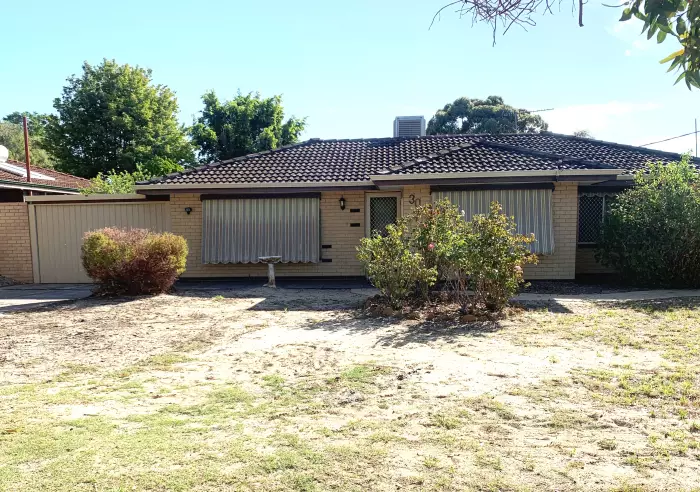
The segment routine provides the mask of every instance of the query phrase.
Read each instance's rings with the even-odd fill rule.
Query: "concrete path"
[[[28,284],[9,286],[0,288],[0,313],[25,309],[29,309],[56,302],[81,299],[89,296],[92,292],[93,285],[87,284]]]
[[[526,293],[517,295],[514,300],[521,301],[598,301],[621,302],[662,299],[692,297],[700,297],[700,290],[696,289],[691,290],[679,289],[671,289],[667,290],[652,290],[625,292],[619,292],[603,294],[588,294],[574,295],[552,294],[544,294]]]

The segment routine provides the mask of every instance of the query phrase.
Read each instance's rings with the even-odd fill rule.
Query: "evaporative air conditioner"
[[[422,116],[397,116],[394,121],[394,126],[393,137],[412,137],[425,136],[426,127],[425,118]]]

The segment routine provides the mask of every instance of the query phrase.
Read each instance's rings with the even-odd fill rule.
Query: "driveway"
[[[28,284],[26,285],[17,285],[0,288],[0,313],[28,309],[55,302],[75,300],[87,297],[91,294],[93,286],[89,284]]]

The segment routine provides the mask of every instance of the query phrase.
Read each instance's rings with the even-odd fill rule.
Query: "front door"
[[[377,194],[367,193],[367,207],[366,205],[367,215],[366,219],[367,227],[367,236],[369,237],[376,232],[384,234],[387,225],[396,223],[399,213],[399,203],[400,193]]]

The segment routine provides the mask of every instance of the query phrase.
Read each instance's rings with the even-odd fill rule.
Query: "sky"
[[[154,82],[167,85],[177,93],[182,123],[189,124],[202,108],[201,95],[213,88],[221,99],[231,99],[238,92],[260,92],[264,97],[282,93],[286,114],[307,118],[308,127],[301,138],[350,138],[391,136],[394,116],[423,115],[428,119],[440,108],[459,97],[484,98],[490,95],[501,95],[507,104],[531,110],[554,109],[540,113],[553,131],[564,133],[587,129],[596,139],[639,145],[694,131],[694,118],[700,119],[700,91],[690,92],[683,83],[673,86],[676,77],[657,62],[677,48],[669,38],[662,46],[639,35],[640,21],[618,22],[620,11],[592,1],[585,5],[583,29],[566,1],[555,14],[535,15],[537,25],[526,30],[516,27],[494,41],[489,25],[475,25],[448,9],[430,27],[434,13],[448,0],[357,0],[346,2],[323,0],[269,1],[211,0],[123,0],[118,2],[27,0],[5,3],[0,9],[6,47],[0,56],[0,116],[13,111],[52,112],[53,99],[59,96],[68,76],[80,73],[84,60],[97,65],[104,58],[152,69]],[[693,135],[650,147],[679,153],[696,149]]]

